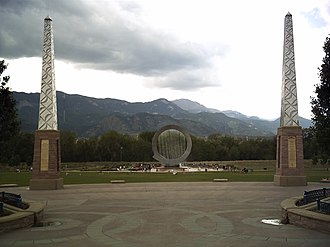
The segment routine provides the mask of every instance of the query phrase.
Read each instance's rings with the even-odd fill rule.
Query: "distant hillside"
[[[89,133],[94,133],[93,127],[95,129],[98,125],[112,114],[117,113],[124,115],[131,115],[143,112],[153,114],[161,114],[170,116],[184,112],[180,107],[164,99],[161,99],[145,103],[140,102],[136,103],[132,103],[125,101],[113,99],[100,99],[77,95],[71,95],[61,92],[57,92],[58,120],[59,128],[76,132],[79,136],[85,136]],[[21,120],[23,130],[30,132],[36,130],[37,126],[39,107],[39,93],[22,93],[14,92],[14,96],[17,102],[18,114]],[[120,132],[125,132],[117,128],[116,130]],[[134,131],[127,131],[128,134]],[[143,131],[147,131],[149,129],[143,129]]]
[[[249,117],[239,112],[230,110],[220,112],[231,118],[239,119],[248,124],[252,127],[253,126],[259,131],[263,130],[265,133],[270,132],[276,134],[278,128],[280,124],[280,120],[278,117],[277,119],[272,121],[261,119],[257,116],[253,116]],[[183,110],[184,109],[192,113],[201,112],[216,112],[211,109],[199,104],[199,103],[191,101],[187,99],[182,99],[178,100],[175,100],[171,102],[177,103],[179,107],[183,106]],[[311,120],[300,117],[299,120],[300,125],[304,128],[308,128],[312,125],[312,121]]]
[[[244,120],[230,117],[221,112],[203,111],[204,107],[197,102],[192,103],[196,106],[200,105],[200,111],[194,113],[190,111],[183,109],[173,102],[164,99],[160,99],[145,103],[141,102],[131,103],[126,101],[114,99],[100,99],[78,95],[72,95],[57,91],[58,117],[59,130],[68,130],[76,132],[79,137],[99,135],[107,131],[114,130],[120,133],[135,134],[147,131],[154,131],[167,124],[177,124],[182,126],[188,130],[191,134],[198,136],[207,136],[211,134],[218,133],[227,135],[248,136],[268,136],[273,135],[276,131],[277,127],[275,122],[257,119],[252,119]],[[27,93],[13,92],[17,103],[18,115],[22,123],[22,130],[30,132],[34,132],[37,128],[39,100],[39,93]]]
[[[99,135],[105,132],[110,130],[114,130],[120,133],[131,134],[137,134],[146,131],[156,131],[164,125],[173,124],[179,125],[189,130],[190,133],[197,136],[206,136],[215,131],[205,124],[187,119],[176,119],[168,115],[152,114],[143,112],[130,115],[119,113],[113,113],[109,115],[103,119],[97,124],[88,130],[86,134],[90,136],[95,135]]]
[[[255,116],[251,117],[249,117],[239,112],[230,110],[226,110],[221,112],[223,113],[230,117],[239,119],[244,120],[251,119],[260,120],[260,118]]]
[[[179,99],[171,101],[174,103],[184,110],[185,110],[192,113],[209,112],[213,113],[220,112],[219,110],[205,107],[205,106],[197,102],[191,101],[187,99]]]

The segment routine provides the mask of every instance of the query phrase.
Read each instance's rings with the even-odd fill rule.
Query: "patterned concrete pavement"
[[[223,183],[153,183],[121,184],[67,185],[63,190],[49,191],[31,191],[23,187],[6,189],[6,191],[22,194],[23,198],[44,202],[46,206],[43,226],[21,229],[0,235],[0,246],[98,246],[129,247],[164,246],[168,247],[215,246],[316,246],[321,247],[330,246],[330,235],[290,225],[271,225],[260,222],[264,219],[279,219],[281,214],[280,209],[280,202],[289,197],[300,195],[307,189],[322,188],[323,184],[311,184],[306,187],[278,187],[270,183],[231,182]]]

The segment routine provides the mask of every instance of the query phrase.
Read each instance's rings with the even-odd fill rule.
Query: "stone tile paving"
[[[65,186],[64,190],[50,191],[30,191],[26,188],[9,188],[5,191],[19,193],[25,198],[32,200],[42,201],[46,204],[44,220],[44,226],[21,229],[0,235],[0,246],[98,246],[129,247],[164,246],[168,247],[217,246],[316,246],[321,247],[330,246],[330,235],[290,225],[270,225],[262,223],[261,219],[277,219],[281,216],[280,207],[280,202],[289,197],[300,195],[307,189],[320,188],[323,184],[312,184],[307,187],[278,187],[270,183],[231,183],[211,183],[158,183],[124,184],[75,185]]]

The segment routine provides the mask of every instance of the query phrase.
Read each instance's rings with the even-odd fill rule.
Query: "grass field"
[[[63,172],[62,175],[65,184],[82,184],[105,183],[110,183],[111,180],[124,180],[128,183],[151,182],[196,182],[211,181],[215,178],[226,178],[230,181],[259,182],[272,182],[275,171],[267,170],[263,171],[255,171],[244,174],[239,172],[226,172],[222,171],[216,172],[180,172],[175,175],[168,172],[163,173],[159,172],[158,173],[144,172],[98,172],[88,171],[83,172],[81,171]],[[17,184],[20,186],[27,186],[31,177],[31,172],[22,172],[18,173],[14,172],[0,172],[0,184]],[[320,168],[310,169],[305,169],[305,174],[307,177],[308,182],[318,182],[323,178],[330,177],[330,171]]]

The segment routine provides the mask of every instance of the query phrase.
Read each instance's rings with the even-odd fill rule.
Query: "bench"
[[[330,214],[330,199],[318,199],[317,202],[317,208],[320,212],[328,214]]]
[[[212,182],[227,182],[228,180],[229,179],[221,178],[216,178],[212,180],[214,181]]]
[[[14,187],[18,187],[18,185],[16,184],[0,184],[0,188]]]
[[[0,201],[19,208],[22,208],[22,199],[21,195],[19,195],[12,193],[5,192],[1,192],[0,197]]]
[[[125,183],[127,181],[123,180],[111,180],[110,182],[113,184],[121,183]]]
[[[322,199],[326,197],[330,196],[330,188],[324,188],[315,190],[308,191],[304,191],[303,199],[304,203],[305,204],[306,204],[317,201],[318,199]]]

